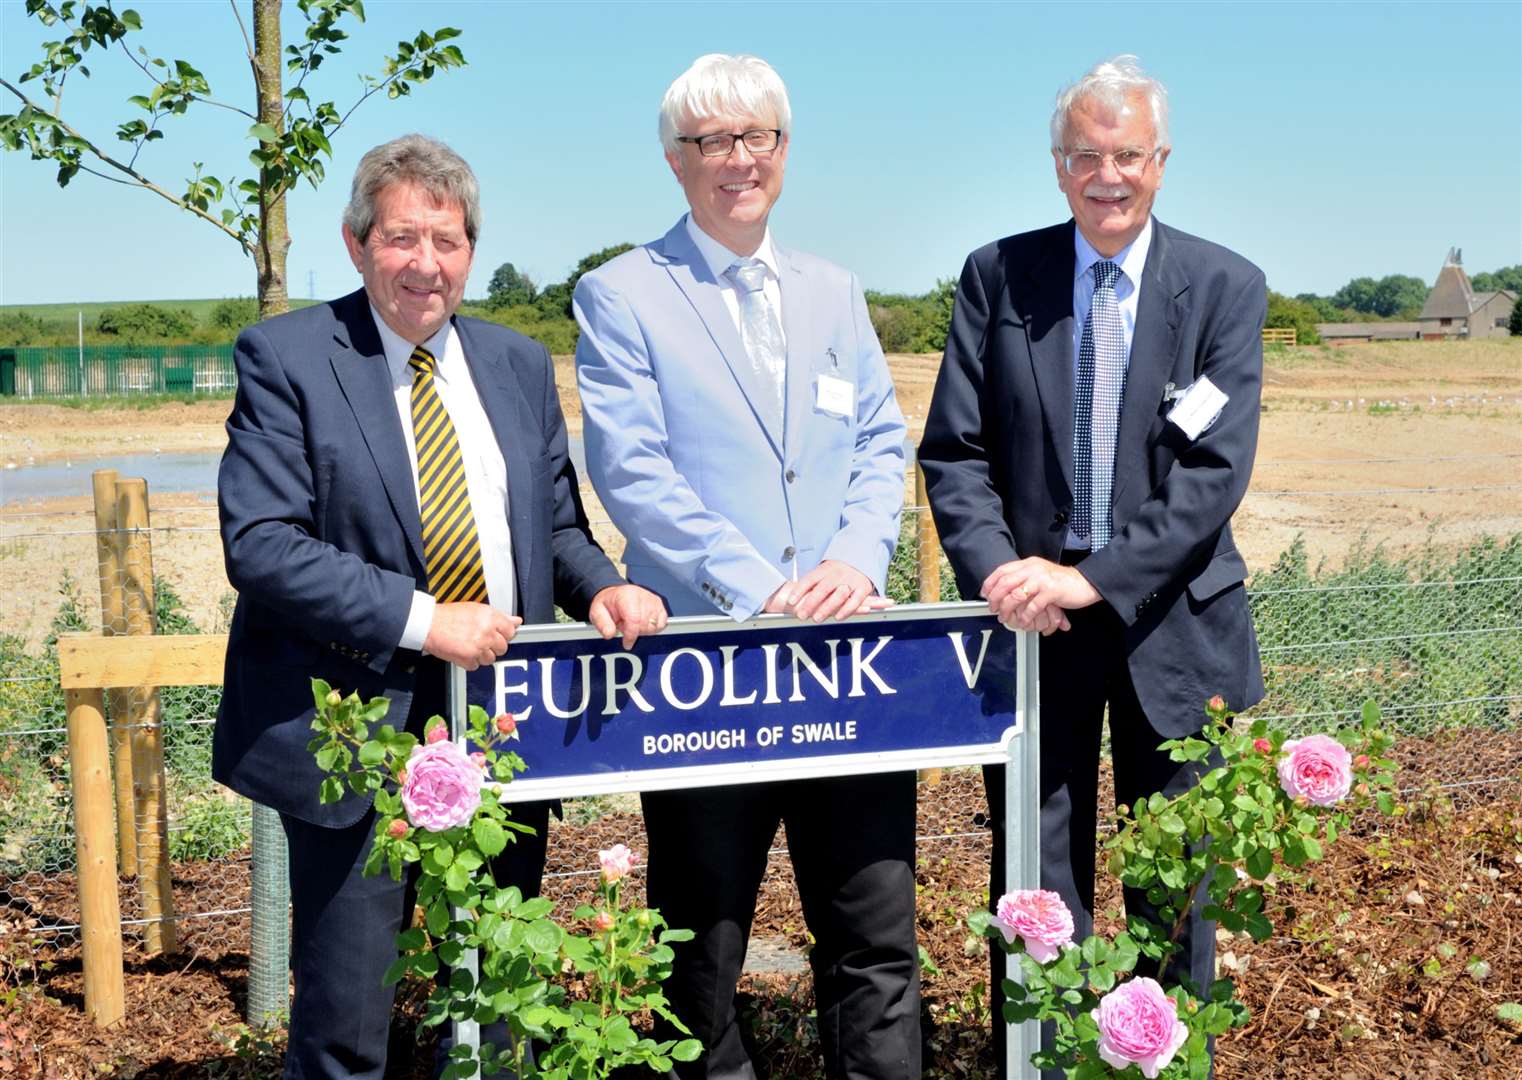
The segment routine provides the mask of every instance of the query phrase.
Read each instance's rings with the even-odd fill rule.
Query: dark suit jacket
[[[238,387],[219,475],[219,511],[228,579],[239,594],[231,628],[224,685],[214,739],[214,778],[252,799],[318,825],[341,826],[356,822],[369,807],[355,797],[323,807],[316,798],[322,776],[307,748],[315,708],[308,680],[317,675],[343,691],[391,698],[390,723],[405,724],[417,695],[430,714],[444,708],[444,664],[398,646],[415,588],[426,588],[418,508],[404,436],[380,339],[363,289],[339,300],[271,319],[245,330],[236,343]],[[568,449],[550,358],[543,346],[508,329],[460,317],[455,322],[471,373],[507,465],[509,517],[519,611],[527,623],[552,621],[556,601],[574,617],[584,617],[595,593],[622,580],[590,535]]]
[[[1113,540],[1080,568],[1124,623],[1129,669],[1141,704],[1156,731],[1172,738],[1201,728],[1205,701],[1220,693],[1233,708],[1244,708],[1263,697],[1261,670],[1243,581],[1247,570],[1227,524],[1247,488],[1257,438],[1262,370],[1261,333],[1266,311],[1265,277],[1254,265],[1219,246],[1156,223],[1144,270],[1120,420],[1113,489]],[[961,278],[948,341],[919,453],[938,530],[964,597],[975,597],[987,574],[1010,559],[1031,556],[1059,559],[1073,506],[1074,338],[1072,299],[1075,266],[1074,223],[1068,223],[999,240],[969,255]],[[1231,398],[1214,424],[1193,441],[1165,419],[1164,384],[1185,388],[1203,374]]]

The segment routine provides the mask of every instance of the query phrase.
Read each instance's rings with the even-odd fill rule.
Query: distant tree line
[[[580,277],[634,246],[623,242],[596,251],[579,260],[565,280],[543,286],[509,262],[499,265],[489,279],[485,298],[463,304],[461,312],[517,329],[543,343],[553,354],[573,353],[578,335],[570,300]],[[1269,291],[1267,327],[1293,327],[1301,344],[1319,343],[1317,323],[1415,319],[1430,289],[1423,281],[1408,275],[1388,275],[1382,278],[1357,277],[1328,297],[1305,292],[1292,297]],[[85,327],[87,344],[172,344],[228,342],[258,318],[258,302],[252,297],[223,299],[200,316],[187,308],[151,303],[125,304],[103,310]],[[956,280],[946,277],[923,295],[866,291],[867,311],[885,353],[936,353],[944,349],[955,296]],[[73,344],[78,333],[72,320],[40,318],[25,312],[0,313],[0,346]],[[1473,275],[1470,282],[1477,293],[1505,288],[1522,296],[1521,264]],[[1522,335],[1522,303],[1514,311],[1512,333]]]

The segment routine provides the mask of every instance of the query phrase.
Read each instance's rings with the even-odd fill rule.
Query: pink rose
[[[609,911],[599,911],[594,918],[593,923],[595,929],[600,932],[606,932],[612,929],[615,924],[614,916]]]
[[[406,821],[401,818],[395,818],[389,824],[387,828],[388,835],[395,839],[402,839],[409,833],[409,827]]]
[[[1254,740],[1253,747],[1258,753],[1266,755],[1272,751],[1272,744],[1268,739],[1260,737]]]
[[[1367,767],[1370,760],[1368,754],[1358,754],[1353,760],[1354,767],[1362,769]]]
[[[996,923],[1007,941],[1012,942],[1017,934],[1022,938],[1027,953],[1039,963],[1045,963],[1059,956],[1061,947],[1071,944],[1075,923],[1070,911],[1056,892],[1042,890],[1016,890],[1001,897],[996,906]]]
[[[1325,735],[1318,734],[1287,741],[1283,744],[1283,755],[1276,766],[1282,789],[1294,799],[1304,798],[1310,805],[1331,806],[1345,798],[1352,784],[1351,756],[1348,750],[1335,740]]]
[[[485,753],[481,751],[470,752],[469,758],[476,766],[484,771],[487,767],[487,763]]]
[[[499,733],[504,736],[512,736],[516,729],[517,723],[515,717],[509,713],[504,713],[497,716],[494,721],[494,726]]]
[[[408,818],[413,825],[435,833],[459,826],[470,820],[480,803],[481,772],[457,744],[448,740],[425,745],[413,746],[400,795]]]
[[[1113,1068],[1124,1069],[1134,1064],[1151,1080],[1170,1064],[1175,1054],[1188,1038],[1188,1029],[1178,1016],[1175,1002],[1164,993],[1162,987],[1150,977],[1136,977],[1122,983],[1103,997],[1093,1013],[1100,1032],[1098,1051],[1102,1059]]]
[[[448,737],[447,727],[441,722],[430,726],[425,735],[425,742],[428,744],[434,744],[444,740]]]
[[[620,843],[610,849],[598,851],[603,881],[610,884],[617,882],[627,875],[640,861],[639,855]]]

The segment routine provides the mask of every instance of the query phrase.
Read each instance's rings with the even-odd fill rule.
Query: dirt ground
[[[1522,929],[1522,805],[1514,785],[1457,792],[1458,803],[1416,795],[1396,820],[1366,819],[1332,846],[1309,880],[1281,879],[1269,887],[1266,912],[1276,924],[1275,935],[1262,945],[1222,930],[1217,936],[1220,975],[1234,978],[1253,1019],[1218,1041],[1216,1076],[1230,1080],[1514,1080],[1522,1053],[1522,1030],[1496,1015],[1497,1005],[1522,1000],[1516,940]],[[27,935],[0,937],[0,990],[20,990],[0,1012],[0,1075],[72,1080],[95,1076],[264,1080],[278,1075],[281,1044],[234,1046],[247,993],[249,932],[246,918],[224,916],[182,923],[182,951],[173,957],[152,957],[129,941],[126,970],[127,1022],[104,1032],[81,1020],[83,980],[77,946],[54,949]],[[970,934],[963,919],[986,898],[988,843],[981,781],[975,770],[953,770],[938,785],[919,787],[918,936],[924,950],[922,1022],[927,1080],[984,1080],[995,1075],[986,1002],[987,948]],[[806,960],[809,941],[780,832],[757,905],[751,952],[774,958],[744,977],[739,1005],[743,1030],[763,1074],[781,1080],[822,1080]],[[616,811],[551,828],[546,889],[562,919],[592,895],[597,850],[621,841],[644,851],[643,826],[636,812]],[[427,987],[404,984],[391,1034],[388,1079],[425,1080],[431,1073],[432,1035],[413,1035]],[[173,878],[179,911],[210,910],[204,899],[235,885],[246,894],[247,856],[214,863],[178,863]],[[1400,745],[1404,784],[1421,789],[1423,770],[1459,749],[1452,745],[1411,741]],[[72,880],[58,878],[53,896],[29,909],[31,927],[76,920]],[[1513,737],[1482,746],[1486,775],[1505,775],[1522,764],[1522,742]],[[1118,889],[1102,874],[1096,909],[1104,933],[1120,929]],[[631,876],[631,903],[643,903],[643,874]]]
[[[1323,558],[1336,565],[1360,539],[1400,553],[1430,542],[1452,548],[1485,534],[1508,535],[1522,530],[1522,338],[1467,343],[1400,343],[1273,350],[1266,359],[1261,437],[1252,486],[1235,519],[1234,531],[1251,569],[1263,569],[1302,534],[1314,563]],[[11,503],[4,495],[6,473],[44,463],[148,451],[219,450],[225,443],[226,400],[136,408],[97,409],[26,403],[0,403],[0,629],[38,641],[55,609],[62,570],[88,585],[95,577],[89,478],[82,467],[76,484],[50,498]],[[228,591],[218,549],[213,493],[152,495],[155,570],[174,584],[200,626],[213,627]],[[940,357],[895,355],[888,359],[914,441],[922,431]],[[582,421],[571,358],[559,357],[556,374],[569,429],[579,435]],[[597,537],[616,557],[623,544],[588,484],[583,489]]]

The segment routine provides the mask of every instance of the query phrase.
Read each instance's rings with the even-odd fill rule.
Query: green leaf
[[[141,30],[141,19],[138,13],[132,9],[124,9],[118,17],[121,23],[130,30]]]
[[[470,874],[464,867],[456,863],[451,863],[443,875],[443,880],[446,888],[454,893],[464,891],[470,884]]]
[[[247,135],[263,143],[275,144],[279,142],[279,135],[274,128],[267,124],[260,122],[252,125],[248,130]]]
[[[451,922],[448,907],[442,900],[438,900],[428,906],[425,912],[425,923],[430,934],[436,938],[444,936],[447,932]]]
[[[1264,880],[1273,870],[1273,856],[1271,851],[1262,847],[1255,847],[1248,854],[1245,861],[1246,870],[1255,880]]]
[[[386,755],[386,747],[378,741],[372,740],[364,743],[359,747],[358,760],[362,766],[371,767],[378,766],[384,762]]]
[[[564,933],[558,925],[547,919],[539,919],[528,925],[523,942],[533,951],[539,953],[553,953],[559,948]]]
[[[670,1050],[670,1056],[677,1061],[688,1062],[696,1060],[702,1054],[702,1044],[697,1039],[687,1039],[679,1042]]]
[[[333,803],[341,800],[344,794],[342,781],[338,777],[330,776],[322,781],[319,793],[320,802],[324,804]]]
[[[1495,1007],[1495,1014],[1501,1020],[1512,1025],[1522,1025],[1522,1003],[1514,1002],[1502,1002]]]
[[[490,817],[480,816],[472,824],[472,834],[477,847],[483,855],[489,858],[498,854],[505,848],[507,840],[506,832],[498,821]]]

